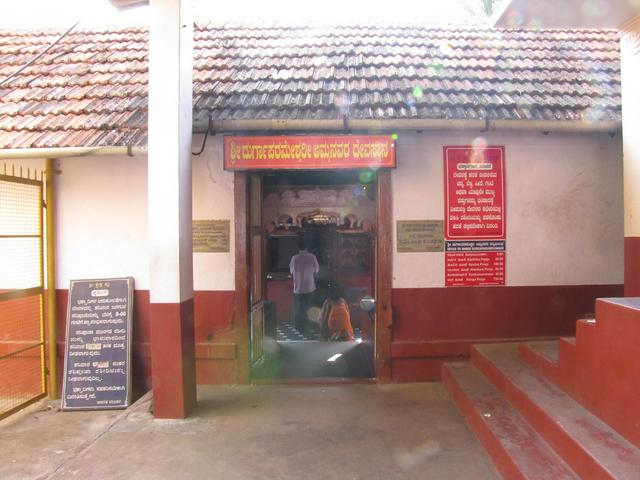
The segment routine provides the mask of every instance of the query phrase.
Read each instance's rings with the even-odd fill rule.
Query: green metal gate
[[[0,177],[0,418],[5,417],[29,404],[46,396],[44,328],[43,214],[43,172],[15,170],[8,172],[5,164]]]

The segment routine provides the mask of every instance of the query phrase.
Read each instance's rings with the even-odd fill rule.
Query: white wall
[[[507,233],[506,284],[513,286],[550,285],[623,284],[623,225],[621,141],[619,134],[612,138],[606,134],[559,134],[486,132],[482,134],[488,145],[505,145],[506,211]],[[398,168],[392,173],[394,238],[393,288],[444,287],[444,253],[396,253],[395,220],[444,219],[443,145],[469,145],[478,135],[460,133],[430,132],[426,133],[400,133],[398,141]]]
[[[234,233],[234,200],[233,173],[223,171],[223,147],[222,136],[209,137],[205,151],[202,155],[193,157],[193,219],[201,219],[230,220],[230,253],[194,253],[194,290],[235,290],[235,259],[234,252],[235,248]],[[202,144],[202,135],[195,135],[193,145],[193,151],[199,151]]]
[[[497,7],[497,15],[492,16],[493,27],[520,28],[530,28],[536,30],[543,28],[565,29],[570,28],[593,29],[616,28],[628,18],[638,13],[640,6],[636,1],[614,0],[604,0],[589,2],[582,0],[564,0],[560,2],[553,0],[539,0],[535,1],[523,0],[506,0]]]
[[[148,289],[147,208],[147,162],[145,157],[119,157],[104,156],[68,158],[56,160],[57,169],[61,172],[56,176],[57,222],[57,274],[56,282],[57,288],[68,288],[70,279],[98,278],[134,276],[136,289]]]
[[[625,236],[632,237],[640,237],[640,137],[638,133],[640,126],[640,91],[638,87],[640,80],[640,16],[638,16],[625,26],[621,40],[621,72],[622,94],[622,107],[624,146],[624,159],[625,225]]]
[[[134,276],[136,289],[149,289],[149,278],[147,216],[147,161],[145,157],[104,157],[65,158],[57,161],[61,174],[57,176],[57,280],[57,288],[67,288],[71,279],[129,276]],[[220,136],[209,137],[204,154],[193,157],[193,219],[229,219],[231,226],[231,244],[229,253],[194,253],[194,290],[234,290],[233,174],[222,170],[222,141]],[[202,136],[194,136],[193,150],[200,150]]]
[[[483,135],[489,144],[506,147],[507,237],[506,282],[512,286],[541,285],[620,284],[623,280],[623,209],[621,141],[619,134],[612,138],[605,134],[513,133],[489,132]],[[147,163],[144,157],[83,157],[57,160],[61,174],[57,176],[58,288],[67,288],[71,279],[133,275],[138,289],[148,289],[147,218]],[[410,133],[400,132],[398,143],[398,168],[392,172],[393,229],[394,233],[393,288],[444,287],[444,253],[396,253],[395,220],[444,219],[443,145],[470,145],[476,135],[444,132]],[[198,290],[234,290],[233,174],[222,169],[222,136],[209,137],[205,153],[193,158],[193,219],[230,219],[231,248],[229,253],[194,253],[194,287]],[[199,150],[203,136],[194,137],[193,150]]]

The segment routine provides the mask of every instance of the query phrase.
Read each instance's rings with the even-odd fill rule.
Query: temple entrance
[[[251,377],[255,379],[370,378],[375,376],[374,360],[375,344],[375,293],[377,197],[377,175],[371,171],[342,170],[306,171],[280,171],[250,174],[248,183],[249,223],[248,259],[249,263],[249,325]],[[317,262],[310,273],[291,260],[302,252],[306,262]]]

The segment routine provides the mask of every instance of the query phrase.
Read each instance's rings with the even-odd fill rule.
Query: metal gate
[[[43,172],[15,170],[7,171],[6,164],[0,174],[0,419],[41,398],[46,395],[44,326],[43,213]]]

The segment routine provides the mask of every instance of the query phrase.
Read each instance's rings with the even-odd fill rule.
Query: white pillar
[[[193,22],[190,2],[186,0],[150,0],[149,62],[148,193],[150,266],[151,340],[152,379],[155,417],[184,418],[195,405],[195,350],[193,310],[191,143],[192,139],[192,77],[193,55]]]
[[[623,34],[621,40],[622,117],[623,121],[624,219],[625,250],[625,296],[640,296],[640,134],[640,71],[640,16],[637,16],[622,27]]]

